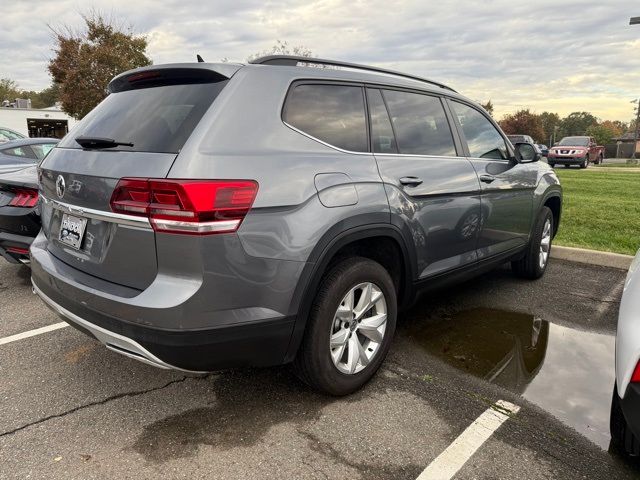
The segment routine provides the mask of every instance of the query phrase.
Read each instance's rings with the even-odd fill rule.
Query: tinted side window
[[[386,101],[393,124],[397,142],[400,153],[405,154],[435,155],[444,156],[455,156],[456,152],[452,135],[440,98],[433,96],[389,90],[385,90],[383,94]]]
[[[365,113],[362,88],[355,86],[333,85],[296,85],[290,93],[284,108],[283,118],[286,123],[322,141],[339,148],[351,151],[364,152],[368,151]]]
[[[40,160],[44,159],[44,158],[49,151],[54,148],[56,144],[54,143],[50,143],[52,144],[35,144],[31,146],[37,158]]]
[[[24,146],[20,147],[16,147],[2,150],[5,155],[15,156],[18,157],[36,159],[35,154],[29,146]]]
[[[367,95],[371,127],[371,134],[374,153],[398,153],[396,142],[389,116],[380,91],[376,89],[367,89]]]
[[[451,103],[455,113],[461,125],[468,144],[471,157],[482,158],[507,159],[508,153],[504,139],[493,125],[485,116],[475,109],[464,104],[453,101]]]

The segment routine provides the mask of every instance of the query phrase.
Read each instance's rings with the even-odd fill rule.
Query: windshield
[[[179,84],[133,89],[110,94],[73,129],[58,146],[65,148],[83,148],[74,140],[79,137],[99,137],[112,139],[118,142],[132,143],[132,146],[121,145],[108,150],[166,153],[178,153],[204,114],[227,82],[220,81],[215,83]]]
[[[578,136],[580,137],[564,137],[558,144],[558,145],[563,146],[588,146],[589,144],[589,139],[588,137],[584,137]]]

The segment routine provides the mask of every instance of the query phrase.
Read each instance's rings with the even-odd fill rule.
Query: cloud
[[[624,0],[566,0],[458,2],[443,0],[438,2],[321,0],[295,1],[222,0],[209,2],[190,0],[155,2],[144,0],[133,2],[119,1],[95,3],[96,8],[121,20],[149,37],[149,53],[155,63],[190,61],[199,53],[210,62],[225,57],[239,61],[254,53],[270,48],[278,38],[294,45],[304,45],[320,56],[383,66],[433,78],[450,85],[475,100],[493,100],[498,116],[525,105],[538,111],[551,110],[566,114],[574,110],[587,110],[604,119],[629,119],[633,113],[629,101],[636,97],[640,64],[640,27],[628,26],[628,18],[638,13]],[[54,2],[29,0],[6,5],[0,20],[0,50],[4,67],[0,76],[11,77],[26,89],[42,89],[50,83],[45,66],[53,45],[46,23],[81,25],[79,13],[92,7],[64,0]]]

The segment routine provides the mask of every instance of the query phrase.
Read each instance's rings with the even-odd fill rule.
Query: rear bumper
[[[640,438],[640,385],[636,384],[629,384],[625,393],[624,399],[622,397],[620,403],[627,425],[633,433],[636,438]]]
[[[44,302],[50,308],[72,326],[103,343],[108,349],[148,364],[165,369],[173,369],[199,373],[219,369],[240,366],[268,366],[282,363],[291,334],[294,318],[285,318],[232,327],[193,331],[166,331],[140,326],[136,326],[104,318],[98,319],[95,314],[84,318],[64,307],[49,296],[34,282],[34,291]]]
[[[16,251],[12,251],[12,249],[20,249],[28,251],[29,248],[35,237],[19,235],[5,232],[0,232],[0,255],[10,262],[15,264],[22,263],[29,263],[29,257],[28,253],[23,254]]]
[[[258,287],[265,289],[264,285],[246,277],[246,288],[228,300],[235,302],[236,308],[221,308],[216,295],[225,290],[218,277],[210,275],[200,282],[159,273],[157,281],[143,292],[107,282],[83,273],[60,261],[47,251],[45,238],[42,234],[35,239],[31,248],[32,284],[45,303],[71,325],[98,340],[110,349],[154,366],[199,372],[246,366],[270,366],[284,363],[295,321],[295,314],[281,313],[262,302],[252,289]],[[297,262],[287,262],[281,273],[292,276],[286,268]],[[228,284],[234,281],[227,275],[223,279]],[[279,275],[273,280],[282,282]]]

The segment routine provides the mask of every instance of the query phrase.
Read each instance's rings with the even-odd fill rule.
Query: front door
[[[471,162],[463,156],[457,156],[462,146],[456,143],[441,98],[437,96],[389,89],[384,90],[367,88],[367,93],[371,127],[372,146],[387,193],[393,216],[409,228],[417,253],[419,278],[424,278],[475,262],[477,258],[475,250],[481,221],[479,182]]]
[[[461,135],[466,142],[468,158],[476,170],[482,189],[481,205],[482,213],[482,226],[477,248],[479,260],[515,250],[527,243],[532,224],[533,195],[537,182],[538,167],[533,163],[517,163],[503,136],[487,116],[474,107],[461,102],[450,100],[448,102],[458,124]]]

